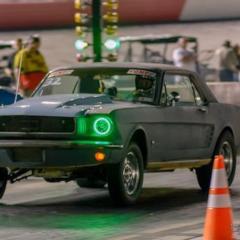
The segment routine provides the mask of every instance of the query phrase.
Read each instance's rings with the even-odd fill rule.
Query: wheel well
[[[226,132],[230,132],[232,134],[233,138],[234,141],[234,135],[232,129],[229,127],[225,127],[221,132],[219,135],[217,140],[215,146],[216,147],[221,139],[222,135]]]
[[[229,127],[225,127],[220,134],[217,141],[218,142],[221,138],[224,133],[228,131],[229,132],[232,134],[234,140],[234,135],[232,129]]]
[[[139,130],[137,130],[133,135],[131,139],[131,143],[132,142],[136,143],[139,147],[142,153],[143,158],[144,168],[146,167],[147,163],[147,145],[146,136],[144,132],[145,131]]]

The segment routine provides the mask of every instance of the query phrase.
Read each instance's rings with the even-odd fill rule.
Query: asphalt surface
[[[182,240],[198,239],[202,238],[203,225],[207,202],[207,196],[202,195],[197,184],[195,174],[187,170],[178,170],[173,173],[157,173],[145,174],[144,189],[138,203],[134,206],[126,208],[118,208],[114,207],[108,195],[107,189],[80,189],[74,182],[50,184],[38,179],[30,179],[8,186],[5,196],[0,202],[0,239],[9,240],[67,239],[71,240],[88,239],[112,239],[116,240],[137,239]],[[216,49],[227,38],[236,43],[240,42],[240,21],[231,21],[229,22],[222,22],[179,24],[168,24],[124,27],[120,28],[120,35],[163,34],[176,34],[189,35],[198,37],[200,44],[200,50],[209,49]],[[61,30],[28,31],[14,32],[0,32],[0,40],[7,40],[19,37],[27,38],[30,34],[39,33],[43,39],[42,50],[51,69],[59,66],[77,64],[74,57],[75,53],[73,46],[75,39],[73,29]],[[240,166],[238,166],[234,183],[231,190],[233,208],[235,219],[235,237],[239,240],[238,234],[240,227],[240,191],[239,186],[240,182],[239,175]],[[141,54],[141,46],[135,48],[137,61]],[[124,46],[119,56],[122,61],[126,50]],[[0,52],[0,56],[10,51],[6,50]]]
[[[17,239],[22,240],[31,239],[67,239],[71,240],[84,239],[94,239],[92,240],[109,239],[119,240],[128,239],[149,239],[174,240],[201,239],[207,202],[207,197],[200,192],[194,172],[187,170],[178,170],[173,173],[149,173],[145,174],[144,186],[142,194],[138,202],[134,206],[125,208],[116,208],[110,200],[107,189],[87,189],[79,188],[74,182],[68,183],[47,183],[42,180],[34,178],[17,183],[8,185],[6,193],[1,201],[0,208],[0,239],[9,240]],[[236,235],[240,228],[240,220],[239,216],[240,208],[240,191],[239,187],[240,181],[239,176],[240,166],[238,166],[236,178],[231,189],[232,202],[235,219],[235,227]]]

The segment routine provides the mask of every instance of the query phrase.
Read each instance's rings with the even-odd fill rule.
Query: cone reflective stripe
[[[233,240],[233,232],[232,213],[231,204],[228,187],[226,173],[224,165],[224,161],[223,156],[220,155],[215,157],[214,162],[211,181],[209,193],[208,203],[204,229],[204,240]]]
[[[228,187],[227,181],[226,178],[226,173],[225,169],[213,169],[212,173],[212,177],[211,182],[210,189],[217,188],[224,188]]]
[[[225,194],[217,195],[211,194],[209,197],[208,202],[208,206],[206,207],[211,208],[229,208],[231,207],[231,203],[229,198],[227,198]]]

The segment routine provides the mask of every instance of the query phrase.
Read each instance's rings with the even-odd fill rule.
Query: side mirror
[[[171,92],[168,98],[169,98],[168,101],[169,101],[171,106],[175,106],[175,103],[179,102],[180,98],[180,94],[178,92],[174,91],[172,92]]]

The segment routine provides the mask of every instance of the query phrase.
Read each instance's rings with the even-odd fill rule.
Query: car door
[[[185,160],[189,159],[193,160],[205,158],[211,143],[211,139],[214,129],[214,124],[212,124],[209,115],[208,107],[203,96],[201,96],[199,91],[198,91],[191,78],[188,74],[170,73],[165,73],[163,80],[162,90],[160,98],[158,111],[156,113],[157,123],[153,132],[153,139],[152,158],[158,161],[181,160]]]

